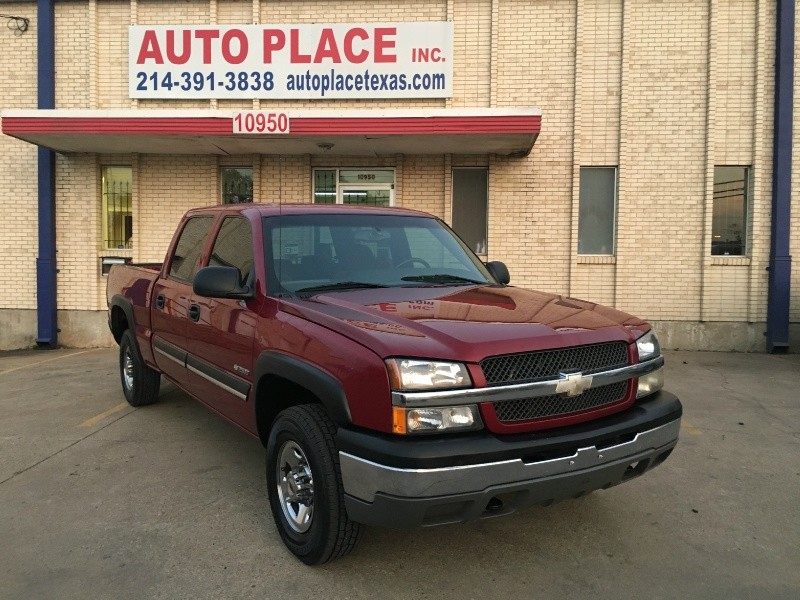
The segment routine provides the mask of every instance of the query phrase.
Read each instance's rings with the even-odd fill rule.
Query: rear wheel
[[[121,337],[119,359],[121,380],[123,391],[128,402],[133,406],[142,406],[154,403],[158,397],[160,382],[160,374],[146,365],[138,351],[135,341],[134,335],[130,330],[126,330]]]
[[[363,526],[350,520],[345,510],[338,455],[334,442],[335,426],[321,405],[307,404],[288,408],[279,414],[271,430],[267,446],[266,474],[270,506],[278,530],[285,545],[303,562],[310,565],[321,564],[346,555],[354,549],[363,532]]]

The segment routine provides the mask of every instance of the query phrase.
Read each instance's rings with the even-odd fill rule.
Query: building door
[[[378,184],[364,185],[352,184],[350,185],[340,185],[338,189],[338,203],[343,204],[385,207],[394,205],[394,186],[390,184]]]
[[[314,202],[324,204],[343,204],[384,207],[393,206],[395,198],[395,170],[391,168],[367,168],[359,169],[337,168],[315,168],[313,174]]]

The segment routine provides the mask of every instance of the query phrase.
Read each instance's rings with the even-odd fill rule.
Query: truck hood
[[[626,313],[596,304],[558,295],[506,286],[436,286],[369,289],[320,294],[308,299],[282,299],[282,309],[344,335],[372,349],[383,358],[394,356],[420,357],[471,362],[478,362],[487,356],[619,340],[630,343],[651,328],[647,323]]]

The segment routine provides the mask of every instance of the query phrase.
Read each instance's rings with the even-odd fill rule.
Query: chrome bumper
[[[606,447],[581,447],[573,455],[529,463],[519,459],[488,463],[429,469],[405,469],[386,466],[340,451],[341,472],[347,507],[352,519],[369,524],[395,526],[434,525],[502,514],[533,504],[544,504],[618,484],[641,474],[662,462],[677,443],[680,426],[680,419],[637,434],[629,441]],[[512,494],[508,502],[495,503],[488,513],[487,509],[501,494]]]

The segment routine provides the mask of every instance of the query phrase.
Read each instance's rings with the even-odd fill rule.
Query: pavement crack
[[[4,480],[0,481],[0,486],[12,480],[16,477],[29,471],[82,442],[98,433],[136,411],[135,410],[123,414],[101,427],[91,432],[75,441],[21,470],[15,472]]]

